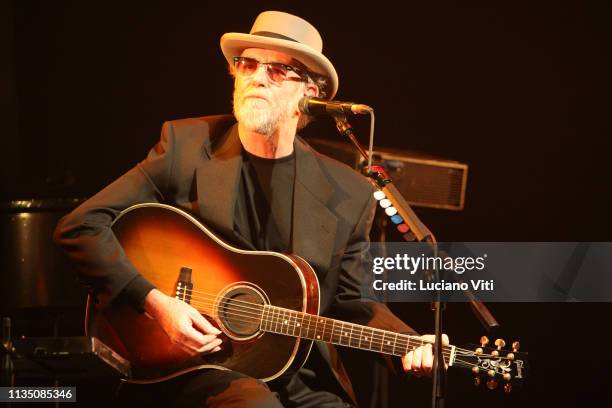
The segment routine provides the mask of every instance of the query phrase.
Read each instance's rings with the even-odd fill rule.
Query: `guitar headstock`
[[[527,358],[527,353],[519,352],[520,344],[518,341],[514,341],[509,348],[505,348],[507,343],[502,339],[496,339],[493,344],[489,347],[489,340],[486,336],[482,336],[480,340],[480,346],[471,347],[473,350],[459,348],[456,349],[453,365],[470,368],[474,376],[474,383],[477,387],[485,378],[487,388],[491,390],[498,388],[501,382],[503,383],[502,388],[507,393],[511,392],[514,384],[520,383],[526,378],[528,365]]]

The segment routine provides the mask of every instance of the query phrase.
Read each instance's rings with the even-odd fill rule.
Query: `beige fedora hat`
[[[220,40],[221,49],[229,64],[233,64],[233,57],[238,56],[247,48],[263,48],[282,52],[290,55],[305,65],[312,72],[328,78],[328,98],[332,100],[338,89],[339,83],[338,76],[334,67],[327,57],[322,54],[322,39],[316,28],[302,18],[287,13],[276,11],[265,11],[258,15],[249,34],[241,33],[225,33]]]

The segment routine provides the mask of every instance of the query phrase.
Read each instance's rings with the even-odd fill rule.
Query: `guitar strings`
[[[402,356],[406,354],[411,347],[413,352],[417,346],[411,346],[409,342],[414,341],[420,343],[421,346],[425,344],[431,344],[431,342],[425,340],[413,338],[407,338],[398,337],[399,345],[397,341],[392,350],[405,348],[406,349],[406,353],[399,354],[385,350],[385,346],[390,346],[389,344],[385,344],[382,340],[385,334],[382,330],[365,326],[358,326],[372,330],[370,342],[366,341],[366,343],[370,343],[370,347],[371,350],[390,355]],[[477,364],[461,359],[462,354],[472,355],[474,353],[470,350],[456,348],[456,353],[453,362],[454,366],[471,368],[476,367],[482,368]],[[333,341],[333,336],[340,334],[342,331],[340,327],[332,326],[332,331],[330,334],[330,342],[343,346],[360,349],[362,348],[352,344],[350,338],[347,344],[343,344],[340,337],[337,342]],[[234,316],[238,316],[238,318],[234,317],[234,319],[244,322],[252,323],[253,319],[250,316],[240,312],[230,312],[225,314],[230,314]],[[265,322],[271,326],[273,324],[277,327],[279,323],[287,319],[283,319],[279,316],[265,319]],[[442,352],[443,358],[448,359],[452,353],[452,346],[444,346]],[[289,335],[289,331],[285,332],[276,328],[275,331],[263,329],[264,331],[283,335],[293,336],[299,338],[301,338],[293,333]],[[214,305],[215,302],[200,302],[197,304]],[[282,313],[283,309],[291,313],[291,309],[284,309],[272,306]],[[479,354],[480,357],[496,357],[492,355]],[[263,314],[258,318],[262,319],[262,325],[264,321]],[[321,318],[320,316],[314,315],[307,315],[310,316]],[[324,319],[328,320],[334,321],[333,319],[325,318]],[[377,347],[373,349],[372,344]],[[311,329],[309,326],[307,332]],[[243,302],[247,304],[251,302]],[[292,331],[295,332],[295,327]],[[311,340],[318,340],[316,339],[308,339]],[[262,307],[264,305],[257,305]]]
[[[371,344],[381,348],[378,351],[370,346],[371,350],[386,354],[401,356],[405,355],[407,353],[398,354],[384,350],[385,344],[379,340],[385,337],[379,333],[372,333],[372,339]],[[362,348],[354,345],[349,338],[348,344],[343,344],[341,340],[336,341],[332,341],[332,337],[342,332],[339,327],[334,327],[330,336],[330,342],[343,346],[360,349]],[[459,355],[456,355],[453,361],[453,366],[476,367],[479,365],[461,359]],[[289,331],[285,332],[281,330],[274,331],[263,329],[267,332],[272,333],[282,334],[299,338],[306,338],[304,337],[296,336],[294,333],[290,334]],[[443,358],[448,359],[451,355],[453,351],[446,346],[443,350]],[[274,320],[266,320],[268,323],[277,325],[282,319],[276,319]],[[243,322],[251,323],[252,319],[245,318],[243,319],[235,319]],[[238,313],[233,313],[234,316],[245,317]],[[429,342],[423,340],[421,345],[429,343]],[[383,336],[379,339],[374,340],[376,336]],[[365,328],[377,330],[378,329],[371,328],[364,326]],[[400,349],[406,347],[405,343]],[[394,350],[398,348],[396,343]],[[306,337],[309,340],[317,340],[315,339],[310,339]],[[398,338],[399,341],[404,339]],[[420,342],[422,340],[414,340]],[[481,356],[486,357],[486,354]],[[307,331],[311,329],[308,327]],[[295,327],[293,331],[295,332]]]
[[[332,326],[329,341],[333,343],[354,348],[363,349],[360,345],[370,343],[369,349],[381,352],[381,353],[401,356],[405,354],[412,348],[412,352],[417,346],[411,344],[412,341],[420,343],[420,346],[433,343],[428,341],[420,339],[398,337],[393,347],[388,347],[391,345],[383,343],[385,333],[375,333],[381,330],[366,326],[358,326],[372,331],[371,336],[371,341],[362,339],[363,331],[359,336],[359,346],[354,345],[353,330],[346,344],[342,343],[341,335],[337,342],[333,341],[333,337],[340,335],[342,331],[341,327],[336,326]],[[291,334],[288,326],[286,332],[278,328],[278,324],[285,320],[279,316],[262,320],[262,325],[265,321],[269,326],[276,325],[274,330],[262,328],[264,331],[274,333],[283,334],[291,336],[300,337],[295,335],[295,331],[298,327],[294,327]],[[233,318],[236,320],[250,323],[254,320],[240,313],[227,313],[241,318]],[[452,346],[444,346],[443,351],[443,357],[449,357],[452,353]],[[460,363],[470,364],[470,366],[478,366],[474,364],[460,359],[460,353],[456,353],[455,362]],[[398,354],[394,352],[397,349],[406,349],[405,353]],[[463,354],[471,355],[474,353],[470,350],[465,350]],[[485,354],[480,354],[481,357],[490,357],[495,358],[496,356]],[[393,348],[393,352],[388,352],[383,348]],[[461,351],[465,349],[457,348],[455,349]],[[311,329],[308,326],[307,332]],[[333,319],[324,318],[332,321]],[[295,319],[296,324],[298,319]]]
[[[335,327],[330,335],[329,341],[324,339],[326,338],[317,339],[294,334],[296,329],[284,331],[280,329],[267,329],[263,328],[262,331],[269,333],[285,335],[302,339],[318,341],[319,340],[329,342],[343,346],[360,349],[365,349],[367,348],[355,345],[356,341],[355,338],[347,339],[346,343],[343,342],[340,335],[342,331]],[[376,339],[376,334],[373,334],[372,341],[360,341],[359,344],[370,344],[370,350],[386,354],[401,356],[405,355],[409,351],[413,351],[415,347],[411,350],[406,349],[406,353],[402,353],[398,354],[395,350],[404,349],[406,348],[406,344],[403,345],[398,341],[394,348],[387,344],[381,341],[382,337],[380,339]],[[443,357],[448,358],[452,354],[452,350],[448,349],[443,349]],[[253,319],[242,319],[233,317],[233,320],[245,323],[251,323]],[[268,320],[267,323],[278,325],[281,320]],[[393,351],[388,351],[389,347],[393,349]],[[336,336],[337,340],[334,339]]]
[[[304,325],[292,327],[287,326],[287,331],[283,330],[283,322],[286,320],[296,323],[299,319],[293,318],[285,319],[280,316],[273,316],[265,318],[262,316],[257,316],[261,321],[260,327],[265,331],[273,332],[299,337],[295,335],[296,330],[302,332],[305,327],[307,333],[317,326],[313,325]],[[363,326],[367,330],[372,330],[370,336],[363,337],[363,329],[359,336],[359,343],[375,345],[378,348],[383,347],[399,349],[411,347],[410,340],[399,337],[394,342],[394,346],[387,344],[383,341],[385,333],[376,333],[374,328]],[[232,315],[234,320],[246,323],[252,323],[253,320],[241,313],[233,312],[228,313],[224,311],[224,315]],[[334,337],[340,336],[340,338],[348,336],[342,336],[343,328],[337,325],[333,325],[330,334],[330,341]],[[348,340],[350,342],[356,342],[354,335],[356,330],[352,330]],[[422,346],[428,342],[414,339],[411,341],[420,342]],[[344,345],[340,339],[339,344]],[[282,328],[277,328],[280,323]],[[274,329],[271,328],[274,324]]]
[[[420,343],[421,346],[425,344],[432,344],[432,341],[423,340],[415,336],[411,336],[400,334],[399,335],[398,339],[404,347],[411,347],[411,342],[415,342]],[[263,305],[254,303],[235,299],[234,298],[233,302],[245,303],[245,306],[240,305],[237,307],[233,306],[234,311],[239,307],[243,309],[260,310],[265,306]],[[367,326],[363,326],[363,327],[372,331],[372,337],[380,336],[380,337],[377,341],[376,345],[379,345],[378,341],[383,340],[386,331],[380,329],[374,328]],[[262,317],[260,313],[248,312],[237,313],[240,315],[250,317],[255,318],[261,319]],[[470,355],[474,353],[472,350],[462,348],[455,346],[455,350],[470,354]],[[293,312],[297,312],[290,309],[285,309],[275,306],[270,306],[273,308],[281,312],[284,310],[290,313]],[[315,315],[305,314],[309,316],[330,320],[334,321],[333,319],[322,317]],[[267,322],[278,325],[279,320],[271,320],[268,318]],[[484,357],[498,358],[490,354],[484,354],[478,354]],[[211,297],[216,299],[218,297],[216,295],[208,294],[205,296]],[[213,301],[208,301],[208,303],[213,305],[217,302]],[[277,317],[273,316],[274,319],[281,319],[280,315],[277,315]],[[453,346],[444,346],[443,351]],[[204,299],[200,296],[197,296],[196,299]],[[255,308],[249,307],[249,305],[258,306]],[[334,335],[336,332],[336,327],[334,327]],[[203,294],[206,292],[198,292]],[[270,313],[274,313],[273,309]],[[301,311],[296,313],[302,313]],[[346,323],[352,325],[352,323]]]
[[[341,335],[342,331],[337,328],[334,328],[330,335],[329,341],[325,339],[326,336],[319,339],[312,338],[301,335],[296,335],[295,333],[296,327],[292,331],[288,326],[286,331],[279,329],[269,329],[263,328],[264,332],[274,333],[312,340],[321,340],[344,346],[360,349],[367,349],[364,344],[369,344],[369,349],[375,351],[387,354],[402,356],[408,352],[414,350],[417,346],[411,346],[402,341],[397,341],[394,346],[392,346],[382,341],[382,337],[378,338],[376,334],[373,334],[370,341],[360,338],[358,343],[354,337],[347,338],[344,343]],[[443,352],[444,357],[449,357],[453,351],[449,349],[445,349]],[[246,323],[251,323],[253,320],[243,319],[233,319]],[[268,321],[270,325],[274,324],[278,327],[279,320],[275,321]],[[405,350],[401,353],[396,352],[396,350]]]
[[[231,303],[241,303],[245,304],[232,306],[234,312],[230,312],[234,315],[245,317],[250,321],[249,317],[261,319],[263,324],[263,311],[264,305],[237,299],[233,299]],[[198,296],[191,296],[191,300],[196,300],[201,304],[214,306],[218,296],[210,293],[194,290],[184,289],[185,293],[189,292],[203,294]],[[397,341],[404,343],[403,347],[416,347],[409,344],[412,342],[420,343],[420,346],[427,344],[433,344],[433,342],[421,339],[410,335],[399,334],[395,344],[397,349]],[[375,344],[384,346],[383,341],[385,334],[384,330],[366,326],[356,325],[372,331],[373,344],[375,335],[380,337]],[[305,312],[301,312],[270,305],[273,309],[270,313],[274,313],[274,309],[280,313],[288,312],[301,313]],[[458,355],[461,352],[469,355],[473,355],[474,351],[455,346],[455,350]],[[334,321],[334,319],[324,317],[312,314],[305,313],[308,316],[312,318],[319,318]],[[477,355],[481,357],[499,358],[499,356],[483,353]],[[271,320],[269,316],[265,322],[278,325],[279,320]],[[451,346],[443,346],[443,352],[450,351]],[[336,328],[342,333],[342,329],[334,326],[332,335],[336,334]],[[242,312],[235,312],[241,307]],[[224,310],[230,310],[228,305]],[[254,310],[257,312],[252,312],[248,310]],[[346,324],[355,325],[347,322]],[[273,315],[272,319],[276,319]],[[277,315],[280,320],[280,315]]]
[[[300,316],[282,316],[279,314],[284,313],[283,309],[276,309],[280,312],[277,314],[273,308],[267,317],[263,317],[263,312],[257,314],[250,312],[236,312],[237,308],[233,308],[229,306],[223,309],[226,315],[245,317],[244,321],[252,322],[252,319],[248,319],[249,317],[259,319],[263,322],[261,324],[267,323],[271,326],[273,324],[275,325],[275,329],[281,333],[288,334],[290,333],[282,331],[282,325],[284,321],[296,322],[301,319],[300,325],[305,320],[298,317]],[[351,334],[349,337],[353,338],[353,327],[363,328],[360,337],[362,336],[363,330],[370,330],[371,332],[372,343],[378,345],[384,345],[383,339],[387,333],[379,329],[373,328],[367,326],[355,325],[351,323],[345,323],[351,326]],[[420,346],[428,343],[427,341],[419,339],[407,339],[403,337],[405,335],[398,334],[397,340],[394,340],[396,348],[397,346],[404,347],[409,346],[412,341],[421,343]],[[339,335],[344,331],[342,326],[337,325],[332,325],[332,336]],[[313,315],[305,314],[303,315],[315,317],[318,319],[324,319],[327,325],[330,321],[335,324],[336,320]],[[317,321],[315,325],[309,324],[307,330],[311,330],[311,327],[316,327],[321,322]],[[211,305],[210,303],[196,302],[200,305]],[[297,312],[288,309],[285,310],[290,313],[296,313]],[[281,325],[281,330],[278,329],[279,322]],[[298,327],[293,327],[293,333],[297,328]],[[307,326],[301,325],[302,328]],[[288,331],[290,327],[287,326]],[[367,339],[365,342],[369,342]],[[391,344],[386,345],[391,346]]]

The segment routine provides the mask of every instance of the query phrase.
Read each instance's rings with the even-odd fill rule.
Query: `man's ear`
[[[304,96],[317,97],[318,97],[319,93],[319,89],[318,88],[314,83],[310,82],[307,82],[304,91]]]

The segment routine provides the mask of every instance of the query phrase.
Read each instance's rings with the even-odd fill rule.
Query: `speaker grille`
[[[409,203],[414,206],[456,210],[462,210],[464,207],[468,165],[454,161],[427,156],[419,153],[404,150],[380,148],[374,152],[374,160],[386,168],[396,187],[404,196]],[[348,143],[309,138],[308,142],[318,151],[344,163],[359,171],[366,165],[354,147]]]

